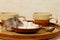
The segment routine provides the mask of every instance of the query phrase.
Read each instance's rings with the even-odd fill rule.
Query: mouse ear
[[[17,15],[15,15],[14,18],[19,18],[19,16]]]
[[[17,21],[15,20],[18,20],[18,18],[19,17],[15,16],[14,15],[13,20]]]

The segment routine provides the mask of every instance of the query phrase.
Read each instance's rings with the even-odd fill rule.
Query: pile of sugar
[[[21,26],[18,26],[18,28],[23,29],[32,29],[39,28],[39,25],[35,24],[31,22],[28,22],[24,21],[23,24],[25,25]]]

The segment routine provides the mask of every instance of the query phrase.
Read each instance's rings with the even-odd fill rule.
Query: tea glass
[[[52,14],[49,12],[37,12],[33,13],[33,15],[34,23],[44,26],[49,26],[50,20],[52,19],[56,20],[56,24],[58,21],[58,19],[52,17]]]

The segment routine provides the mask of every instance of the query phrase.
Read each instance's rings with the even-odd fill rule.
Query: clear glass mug
[[[34,23],[44,26],[48,26],[50,22],[51,18],[52,19],[56,20],[56,24],[58,21],[58,19],[52,17],[52,14],[49,12],[37,12],[33,13],[33,15]]]
[[[16,14],[17,16],[19,15],[15,12],[0,12],[0,24],[2,24],[3,25],[5,21],[9,18],[11,18],[15,16]]]

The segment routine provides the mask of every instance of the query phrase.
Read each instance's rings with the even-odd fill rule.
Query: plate
[[[22,34],[14,32],[10,32],[3,29],[0,33],[0,38],[7,38],[20,39],[48,39],[53,38],[59,35],[60,33],[60,26],[56,24],[52,23],[51,22],[49,26],[51,26],[55,27],[58,31],[51,32],[41,33],[40,34],[40,30],[38,33],[32,34]]]

